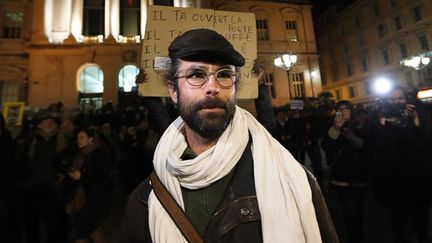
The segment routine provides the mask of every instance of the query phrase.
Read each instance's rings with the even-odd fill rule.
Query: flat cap
[[[175,38],[168,48],[170,58],[183,58],[194,57],[196,61],[202,57],[204,61],[214,57],[224,62],[224,64],[230,64],[239,67],[243,66],[245,63],[244,57],[234,49],[233,45],[224,37],[215,31],[208,29],[194,29],[185,32],[181,35]]]

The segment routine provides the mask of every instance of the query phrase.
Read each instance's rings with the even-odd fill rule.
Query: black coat
[[[91,233],[99,226],[101,225],[104,219],[108,216],[110,203],[110,199],[112,187],[112,162],[107,155],[107,152],[100,148],[96,148],[96,149],[85,155],[84,163],[81,169],[81,183],[84,190],[85,198],[85,203],[82,209],[78,212],[76,222],[77,227],[76,232],[76,237],[79,239],[88,238]]]
[[[361,127],[355,126],[352,122],[348,122],[347,126],[344,127],[342,132],[337,139],[332,139],[327,133],[323,138],[322,147],[326,154],[327,163],[329,164],[330,171],[330,180],[334,180],[354,184],[366,184],[370,179],[370,165],[372,157],[369,141],[369,131],[368,127]],[[363,141],[361,147],[356,147],[352,142],[347,139],[343,133],[352,133],[352,135]]]
[[[431,188],[432,164],[430,159],[431,151],[426,145],[426,140],[430,135],[428,124],[425,120],[420,119],[420,126],[416,126],[410,121],[406,126],[402,127],[394,126],[390,124],[381,125],[378,122],[374,123],[373,139],[372,139],[375,157],[373,164],[373,184],[378,200],[387,206],[396,202],[425,202],[430,201],[432,194]]]

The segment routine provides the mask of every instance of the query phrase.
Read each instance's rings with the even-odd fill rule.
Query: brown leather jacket
[[[204,242],[263,242],[262,236],[260,214],[255,190],[253,172],[253,161],[250,146],[248,146],[236,166],[234,174],[230,183],[225,191],[221,201],[210,221],[203,236]],[[131,193],[125,211],[120,243],[138,243],[151,242],[148,224],[148,196],[151,190],[151,186],[148,178]],[[313,175],[307,169],[306,171],[308,180],[311,188],[313,201],[323,243],[338,243],[339,241],[328,210],[325,203],[319,186]]]

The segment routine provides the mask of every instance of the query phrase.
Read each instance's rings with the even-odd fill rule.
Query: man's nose
[[[211,95],[217,95],[219,92],[219,84],[214,74],[210,75],[209,74],[208,80],[205,85],[206,93],[206,94]]]

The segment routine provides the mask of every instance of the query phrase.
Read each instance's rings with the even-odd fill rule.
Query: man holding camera
[[[377,199],[387,210],[393,235],[393,242],[408,242],[412,235],[416,234],[417,242],[426,242],[426,228],[428,224],[428,210],[431,200],[430,176],[431,172],[424,145],[429,133],[427,123],[417,111],[415,106],[407,103],[407,99],[403,90],[399,87],[392,90],[387,96],[380,99],[376,115],[373,135],[371,141],[375,149],[375,158],[373,166],[373,184]]]

